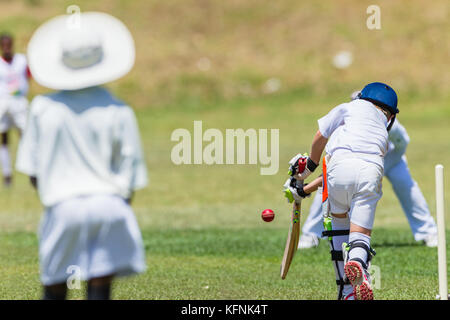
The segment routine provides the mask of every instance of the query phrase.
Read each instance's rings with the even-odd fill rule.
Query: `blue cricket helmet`
[[[371,102],[381,107],[388,109],[394,115],[400,112],[397,106],[398,100],[396,92],[392,88],[386,84],[379,82],[375,82],[367,85],[363,88],[359,96],[359,99],[363,99]]]

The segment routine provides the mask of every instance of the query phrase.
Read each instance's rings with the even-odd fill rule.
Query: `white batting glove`
[[[283,186],[284,190],[285,197],[286,197],[288,202],[290,203],[294,201],[298,203],[302,201],[305,197],[310,197],[310,194],[306,194],[302,188],[308,184],[302,184],[298,185],[297,181],[293,178],[292,177],[287,180]]]
[[[303,155],[299,153],[300,154],[295,155],[289,162],[289,165],[292,166],[297,164],[299,159],[305,156]]]
[[[290,167],[289,170],[289,175],[290,175],[296,178],[294,179],[300,180],[304,180],[317,168],[318,164],[315,164],[308,156],[307,158],[307,154],[301,155],[303,154],[298,154],[292,158],[289,162]],[[303,172],[299,173],[298,171],[297,173],[298,166],[298,162],[300,158],[306,158],[306,167],[305,167]]]
[[[289,170],[288,175],[292,176],[297,172],[298,168],[298,163],[301,158],[307,158],[307,154],[301,155],[303,154],[298,154],[292,158],[289,162]]]
[[[298,180],[305,180],[311,173],[315,171],[318,166],[318,164],[314,163],[314,162],[309,156],[307,159],[305,168],[303,172],[299,173],[297,173],[294,177]]]

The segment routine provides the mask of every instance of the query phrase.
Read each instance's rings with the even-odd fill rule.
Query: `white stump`
[[[444,169],[443,165],[438,164],[435,168],[436,184],[436,213],[438,232],[438,263],[439,285],[439,295],[441,300],[448,300],[447,268],[446,253],[446,232],[444,212],[444,175],[443,173]]]

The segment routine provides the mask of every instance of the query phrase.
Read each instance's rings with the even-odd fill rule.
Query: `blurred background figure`
[[[97,12],[81,13],[79,25],[71,25],[68,16],[59,16],[48,21],[35,32],[28,46],[28,54],[31,70],[38,83],[51,89],[61,90],[54,93],[36,96],[31,103],[28,124],[19,147],[16,168],[30,177],[32,184],[36,187],[45,210],[39,233],[39,253],[41,281],[44,286],[44,299],[59,300],[66,298],[69,277],[75,269],[76,280],[87,281],[87,298],[93,300],[105,300],[110,298],[112,278],[142,272],[146,269],[142,236],[130,204],[134,190],[145,187],[147,183],[147,175],[134,111],[99,85],[118,79],[128,73],[134,64],[135,54],[134,41],[129,31],[121,21],[107,14]]]
[[[14,53],[13,46],[13,38],[10,34],[4,33],[0,35],[0,47],[2,58],[0,61],[0,131],[1,137],[0,154],[0,158],[3,174],[4,185],[8,187],[12,184],[12,171],[8,146],[8,131],[15,126],[22,134],[26,124],[27,110],[28,102],[26,98],[29,86],[28,82],[31,75],[28,68],[26,58],[24,54]]]

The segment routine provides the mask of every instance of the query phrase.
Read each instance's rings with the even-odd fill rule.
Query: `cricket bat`
[[[298,246],[300,231],[301,204],[301,202],[294,201],[293,205],[291,221],[287,239],[283,257],[281,265],[280,275],[283,280],[285,279],[288,272],[294,256],[297,250]],[[303,172],[306,166],[306,158],[300,158],[298,165],[298,172]],[[302,181],[298,181],[299,185],[304,183]]]

